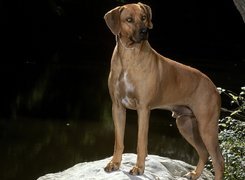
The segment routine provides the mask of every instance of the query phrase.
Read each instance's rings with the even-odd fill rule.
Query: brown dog
[[[108,12],[104,16],[106,23],[112,32],[116,37],[116,44],[111,61],[111,69],[108,82],[109,90],[112,101],[112,112],[115,129],[115,142],[113,158],[104,169],[108,172],[118,170],[122,159],[122,155],[124,147],[124,135],[126,116],[126,108],[136,110],[138,114],[138,131],[137,154],[137,162],[130,172],[130,174],[135,175],[143,174],[145,166],[145,158],[147,154],[148,131],[150,111],[152,109],[166,109],[173,112],[173,117],[176,118],[178,128],[180,132],[185,138],[196,150],[199,156],[199,161],[195,170],[186,175],[192,179],[197,179],[202,172],[209,155],[211,156],[215,173],[215,180],[221,180],[223,176],[224,164],[218,142],[218,121],[220,110],[220,96],[211,80],[204,74],[197,70],[174,61],[162,56],[152,49],[148,41],[148,29],[152,29],[153,26],[151,21],[152,15],[150,6],[140,3],[137,4],[129,4],[115,8]]]

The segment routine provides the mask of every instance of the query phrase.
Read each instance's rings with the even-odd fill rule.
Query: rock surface
[[[245,24],[245,1],[243,0],[233,0],[235,5],[236,5],[236,6],[242,17]]]
[[[90,162],[80,163],[64,171],[56,173],[44,175],[37,180],[149,180],[147,179],[156,180],[185,180],[188,178],[184,178],[183,175],[190,171],[194,169],[194,167],[184,162],[154,155],[149,155],[146,159],[146,166],[144,174],[141,176],[132,176],[128,173],[134,164],[136,160],[136,154],[123,154],[123,158],[120,170],[110,173],[105,173],[104,168],[111,159],[112,157],[101,160]],[[205,169],[201,176],[198,180],[213,180],[214,178],[212,174]]]

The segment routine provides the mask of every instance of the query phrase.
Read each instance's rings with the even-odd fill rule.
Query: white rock
[[[114,172],[108,173],[104,172],[104,168],[111,159],[111,157],[105,159],[92,162],[87,162],[78,164],[64,171],[56,173],[44,175],[37,180],[149,180],[147,179],[156,180],[185,180],[187,179],[181,176],[185,175],[189,171],[194,169],[194,167],[184,162],[154,155],[149,155],[146,159],[146,165],[144,174],[141,176],[131,176],[128,172],[133,166],[136,161],[136,154],[123,154],[123,158],[122,163],[119,170]],[[213,180],[214,178],[212,174],[205,169],[201,176],[198,180]]]

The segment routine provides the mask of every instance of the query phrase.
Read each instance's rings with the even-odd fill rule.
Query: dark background
[[[106,26],[103,17],[106,12],[124,3],[118,0],[28,0],[18,1],[0,1],[1,19],[0,90],[0,154],[1,158],[0,173],[0,179],[34,179],[46,173],[60,171],[80,162],[96,160],[111,155],[113,148],[113,125],[111,117],[111,104],[107,86],[107,79],[109,72],[111,55],[115,44],[115,38]],[[150,32],[149,41],[154,49],[165,56],[199,69],[210,77],[217,86],[239,93],[240,87],[244,86],[245,74],[245,25],[232,0],[212,0],[200,1],[196,0],[178,1],[173,0],[155,1],[142,1],[152,7],[154,28]],[[166,115],[159,112],[154,112],[152,117],[149,141],[151,145],[148,153],[152,153],[193,162],[193,149],[183,142],[179,143],[180,137],[174,124],[168,121],[162,121],[162,117]],[[134,152],[136,139],[131,137],[136,137],[136,115],[129,111],[129,125],[126,134],[128,152]],[[223,107],[228,101],[223,98]],[[105,141],[108,147],[103,147]],[[174,151],[176,154],[167,154]],[[136,1],[124,1],[127,3]]]
[[[121,5],[121,1],[113,0],[102,1],[98,0],[37,0],[35,1],[19,1],[15,2],[7,1],[1,3],[3,8],[2,15],[2,48],[0,69],[1,87],[1,116],[14,116],[18,115],[29,116],[49,116],[68,117],[74,107],[83,106],[80,102],[85,95],[85,101],[93,101],[93,94],[100,96],[97,91],[104,93],[99,87],[104,85],[109,70],[110,58],[115,42],[114,37],[104,23],[103,17],[106,12],[116,6]],[[245,26],[239,13],[234,5],[232,0],[180,1],[165,0],[160,2],[154,1],[141,1],[151,6],[153,13],[153,21],[154,27],[150,34],[149,40],[153,48],[162,54],[181,62],[198,68],[211,77],[217,86],[237,91],[244,83],[244,78],[242,74],[244,66],[245,53]],[[226,71],[226,76],[215,76],[215,71]],[[87,92],[85,86],[91,88]],[[124,1],[128,3],[137,1]],[[34,97],[35,92],[39,97]]]

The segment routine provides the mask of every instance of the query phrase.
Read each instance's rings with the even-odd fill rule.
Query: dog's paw
[[[196,180],[199,176],[200,175],[196,175],[198,174],[194,171],[192,171],[184,175],[185,178],[192,180]]]
[[[144,173],[144,169],[142,168],[140,168],[136,166],[135,166],[130,170],[129,174],[130,174],[134,176],[138,175],[142,175]]]
[[[118,170],[120,166],[120,163],[116,162],[111,162],[113,161],[109,162],[105,168],[103,169],[107,172],[110,172]]]

